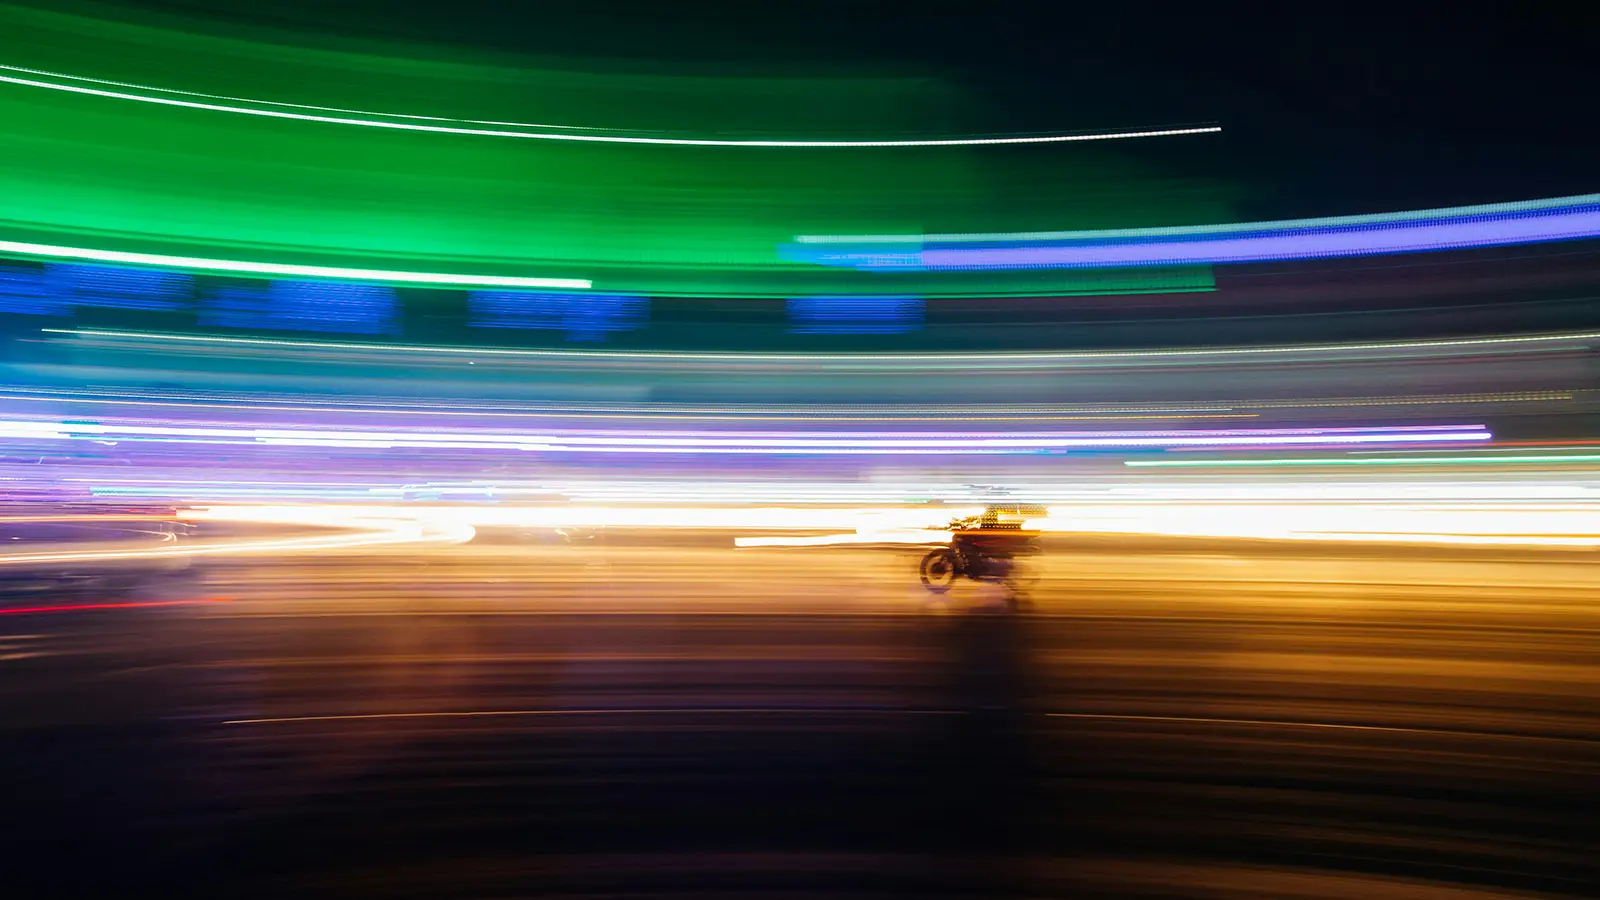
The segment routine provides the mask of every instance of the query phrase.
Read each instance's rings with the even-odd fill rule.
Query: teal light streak
[[[1138,351],[1092,351],[956,353],[858,353],[852,354],[802,353],[565,350],[541,350],[317,341],[87,329],[43,328],[42,332],[89,338],[109,338],[192,343],[246,345],[356,351],[401,351],[406,352],[581,359],[645,359],[666,361],[833,362],[891,364],[899,362],[1001,364],[1014,362],[1047,364],[1112,359],[1254,356],[1305,353],[1342,353],[1351,351],[1462,348],[1528,344],[1536,347],[1550,342],[1600,340],[1600,332],[1423,341],[1228,348],[1181,348]]]

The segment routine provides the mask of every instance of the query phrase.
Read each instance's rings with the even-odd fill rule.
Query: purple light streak
[[[785,256],[818,264],[866,269],[971,270],[1031,268],[1102,268],[1218,264],[1408,253],[1600,238],[1600,205],[1586,204],[1490,215],[1452,216],[1331,226],[1282,227],[1261,231],[1248,224],[1207,234],[1177,234],[1135,238],[1087,236],[1070,240],[1008,240],[1005,235],[968,245],[950,241],[878,241],[871,238],[830,244],[806,243],[786,245]]]

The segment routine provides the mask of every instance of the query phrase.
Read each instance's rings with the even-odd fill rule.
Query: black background
[[[1243,219],[1349,214],[1586,193],[1596,190],[1594,96],[1600,77],[1600,13],[1593,4],[1158,4],[810,2],[587,0],[583,3],[524,3],[489,0],[281,0],[257,5],[218,0],[120,0],[112,9],[124,17],[174,12],[231,24],[264,25],[311,37],[396,39],[487,52],[548,56],[676,71],[701,65],[723,73],[911,71],[949,78],[980,95],[994,133],[1088,130],[1214,122],[1227,130],[1210,151],[1220,155],[1218,174],[1241,185]]]

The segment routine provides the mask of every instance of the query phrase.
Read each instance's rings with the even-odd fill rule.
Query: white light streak
[[[575,127],[435,118],[298,105],[201,94],[113,82],[0,65],[5,70],[101,84],[107,87],[60,83],[11,75],[0,75],[0,82],[112,99],[127,100],[181,108],[251,115],[262,117],[417,132],[542,140],[625,144],[768,148],[871,148],[965,146],[1058,143],[1163,137],[1219,133],[1221,126],[1206,126],[1111,132],[1004,137],[976,137],[900,140],[763,140],[678,138],[542,131],[530,129]],[[184,99],[180,96],[152,96],[111,87],[132,88],[203,99]],[[473,127],[492,124],[506,125],[510,128]],[[252,108],[242,102],[278,108]],[[409,121],[389,121],[371,116],[381,116]],[[341,112],[349,115],[327,115],[323,112]],[[427,122],[455,122],[449,125]]]
[[[586,289],[593,286],[589,279],[578,279],[437,273],[307,265],[280,264],[108,250],[4,240],[0,240],[0,252],[17,255],[205,271],[395,283],[532,288]]]

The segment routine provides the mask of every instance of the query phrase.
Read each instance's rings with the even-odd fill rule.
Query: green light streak
[[[1234,190],[1216,180],[1203,142],[1157,139],[1130,158],[1104,135],[1031,132],[1010,149],[965,144],[1007,140],[974,92],[922,72],[709,71],[700,65],[647,71],[626,61],[497,55],[346,36],[307,47],[276,31],[140,13],[131,20],[105,18],[117,9],[86,3],[82,15],[0,1],[0,33],[6,37],[0,87],[0,238],[39,245],[190,259],[363,270],[323,276],[375,280],[366,270],[494,276],[398,283],[524,288],[552,282],[500,280],[512,276],[581,277],[616,293],[743,299],[889,294],[941,297],[1061,296],[1210,291],[1215,283],[1207,265],[1148,270],[901,273],[829,271],[787,259],[779,251],[795,234],[965,232],[1228,222]]]
[[[1559,463],[1600,462],[1600,455],[1544,455],[1477,457],[1377,458],[1288,458],[1253,460],[1203,460],[1123,461],[1126,467],[1268,467],[1315,466],[1408,465],[1485,464],[1554,462]]]
[[[1161,137],[1219,133],[1221,126],[1017,137],[984,137],[908,140],[743,140],[674,138],[564,133],[467,127],[480,122],[352,110],[361,116],[383,116],[413,120],[452,121],[455,125],[423,124],[417,121],[402,122],[276,109],[253,108],[234,104],[246,103],[303,109],[336,109],[201,94],[144,86],[132,86],[142,90],[196,97],[215,97],[233,102],[221,103],[140,94],[127,91],[51,82],[11,75],[0,75],[0,82],[85,95],[209,111],[233,113],[281,119],[444,134],[579,142],[716,147],[814,148],[857,148],[934,147],[1058,143]],[[41,72],[52,77],[103,84],[122,83]],[[542,126],[519,123],[499,123],[518,128],[565,128],[573,126]],[[8,66],[0,67],[10,71],[34,71]]]
[[[534,123],[525,123],[452,118],[446,117],[378,112],[357,109],[253,99],[142,85],[133,83],[66,74],[0,64],[0,70],[79,82],[212,100],[305,110],[420,121],[449,122],[465,125],[487,125],[528,129],[543,128],[614,131],[619,129]]]
[[[28,256],[246,274],[335,279],[433,285],[584,289],[592,287],[591,280],[455,274],[265,263],[91,249],[0,240],[0,252]]]

